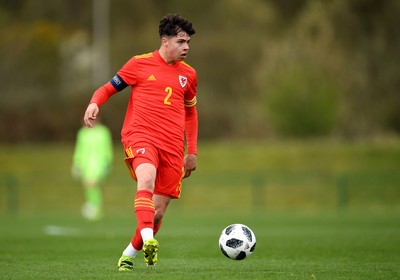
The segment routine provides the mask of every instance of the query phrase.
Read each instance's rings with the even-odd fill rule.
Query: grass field
[[[132,197],[134,186],[127,173],[118,147],[113,171],[104,188],[106,215],[100,222],[89,222],[80,217],[80,206],[83,200],[82,189],[71,179],[70,170],[72,146],[64,145],[36,146],[0,146],[0,279],[260,279],[400,279],[400,182],[399,178],[400,146],[398,141],[353,144],[330,143],[205,143],[200,145],[199,166],[193,176],[185,182],[182,199],[171,203],[158,238],[161,244],[157,267],[146,267],[141,258],[137,259],[135,272],[118,273],[116,263],[131,236],[135,223],[132,211]],[[229,260],[219,251],[218,240],[221,230],[230,223],[244,223],[251,227],[257,236],[257,245],[254,254],[244,261]]]
[[[1,279],[172,279],[400,279],[400,221],[398,213],[391,215],[358,213],[348,214],[275,214],[259,213],[252,215],[234,214],[230,215],[187,213],[171,210],[158,238],[160,243],[159,262],[156,267],[146,267],[141,256],[137,257],[135,271],[121,273],[116,270],[116,263],[123,248],[127,245],[132,229],[132,217],[123,215],[110,217],[96,223],[87,222],[78,216],[58,216],[44,215],[21,218],[1,218],[0,271]],[[257,238],[257,245],[254,254],[242,261],[229,260],[220,252],[217,244],[220,232],[224,226],[234,222],[245,223],[253,229]]]

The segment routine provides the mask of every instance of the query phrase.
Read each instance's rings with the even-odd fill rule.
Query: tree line
[[[296,138],[325,137],[354,138],[398,134],[400,130],[400,96],[397,92],[400,80],[399,26],[400,2],[393,0],[332,0],[328,1],[310,0],[220,0],[167,1],[157,0],[110,0],[109,17],[110,47],[108,77],[104,83],[133,55],[153,51],[159,47],[158,22],[165,13],[179,13],[191,20],[197,32],[192,38],[190,51],[187,62],[197,70],[199,82],[198,93],[198,107],[200,122],[200,138],[205,139],[228,138]],[[93,91],[100,85],[93,82],[93,1],[64,0],[1,0],[0,5],[0,84],[2,96],[0,100],[0,142],[72,141],[81,123],[82,114]],[[102,110],[102,115],[107,125],[112,129],[114,137],[118,139],[129,93],[128,88],[112,98]]]

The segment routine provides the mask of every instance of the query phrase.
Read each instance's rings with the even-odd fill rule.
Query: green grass
[[[141,256],[136,259],[135,271],[122,273],[117,271],[116,264],[121,253],[129,241],[134,225],[132,215],[107,216],[104,220],[95,223],[87,222],[78,216],[36,215],[16,218],[8,217],[0,219],[0,274],[3,279],[181,279],[399,279],[400,224],[399,213],[389,215],[365,213],[329,214],[276,214],[260,213],[251,215],[247,214],[183,213],[172,207],[159,234],[158,239],[160,243],[159,262],[156,267],[146,267]],[[231,260],[222,255],[217,245],[219,234],[224,226],[235,222],[245,223],[253,229],[257,238],[256,250],[250,257],[242,261]],[[48,233],[49,227],[56,227],[64,231],[55,236]]]
[[[135,187],[124,165],[121,147],[116,146],[113,170],[104,187],[106,216],[104,220],[94,223],[83,220],[80,215],[80,207],[83,201],[82,188],[71,179],[70,170],[73,145],[50,145],[0,146],[0,279],[170,279],[400,279],[400,142],[396,140],[347,143],[335,142],[239,142],[201,143],[199,147],[198,168],[190,179],[184,180],[182,199],[172,202],[158,237],[161,245],[158,265],[152,268],[146,267],[141,259],[137,259],[135,272],[119,273],[116,268],[117,261],[130,239],[135,226],[132,203]],[[223,256],[217,245],[220,231],[230,223],[244,223],[251,227],[257,236],[257,246],[254,254],[244,261],[232,261]]]

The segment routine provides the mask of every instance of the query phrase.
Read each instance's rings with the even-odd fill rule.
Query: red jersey
[[[170,65],[165,62],[160,55],[158,50],[151,53],[135,56],[128,61],[118,72],[118,76],[128,85],[132,87],[131,93],[121,133],[123,143],[126,148],[137,142],[149,142],[159,148],[169,152],[182,154],[184,150],[185,110],[185,106],[195,106],[196,102],[196,96],[197,80],[196,71],[183,61]]]

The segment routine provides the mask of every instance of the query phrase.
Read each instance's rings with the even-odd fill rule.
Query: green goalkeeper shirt
[[[111,133],[105,125],[98,124],[91,128],[83,127],[78,131],[73,159],[73,169],[82,180],[102,180],[110,170],[113,158],[113,150]]]

